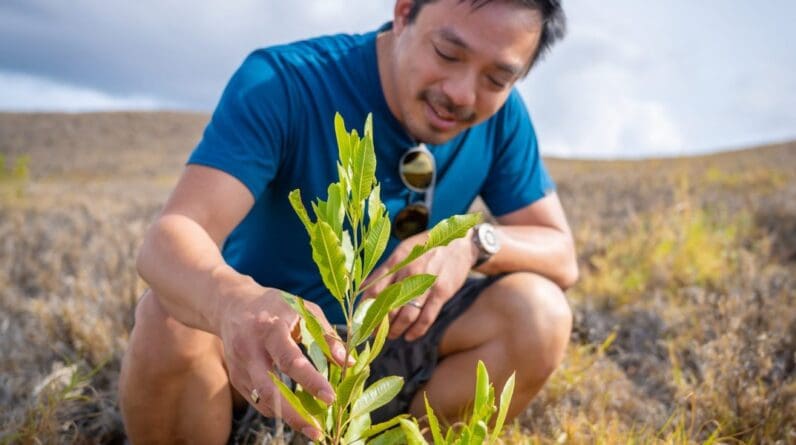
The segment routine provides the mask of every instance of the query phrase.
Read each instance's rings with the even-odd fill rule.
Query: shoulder
[[[512,142],[521,141],[528,139],[535,139],[536,135],[529,111],[521,95],[517,89],[513,88],[505,102],[495,115],[489,120],[490,132],[495,138],[495,148],[499,150],[508,148],[513,145]]]

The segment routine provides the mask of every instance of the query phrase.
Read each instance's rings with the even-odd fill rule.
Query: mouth
[[[458,121],[455,116],[443,110],[439,110],[433,106],[431,102],[427,100],[424,101],[427,117],[432,127],[439,131],[449,131],[455,127],[458,123]]]

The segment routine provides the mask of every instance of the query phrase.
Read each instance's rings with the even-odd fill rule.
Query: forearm
[[[578,275],[577,262],[573,241],[571,235],[556,229],[541,226],[497,225],[497,231],[501,244],[500,251],[476,270],[488,274],[492,274],[525,271],[534,272],[546,277],[558,284],[563,290],[574,285]]]
[[[173,214],[160,217],[149,229],[137,259],[137,267],[140,275],[150,286],[168,313],[183,324],[218,335],[220,311],[229,297],[257,286],[253,279],[237,272],[226,264],[216,243],[200,225],[188,217]]]

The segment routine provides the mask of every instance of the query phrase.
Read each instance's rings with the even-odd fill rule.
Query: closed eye
[[[458,60],[454,57],[448,55],[439,50],[440,49],[435,46],[434,45],[434,49],[437,55],[442,59],[449,62],[454,62]]]
[[[490,76],[488,76],[488,80],[496,87],[501,89],[505,88],[507,84],[502,82],[497,81],[497,80]]]

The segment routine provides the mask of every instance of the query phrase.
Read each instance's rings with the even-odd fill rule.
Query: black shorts
[[[404,384],[401,391],[391,402],[370,414],[373,424],[385,421],[397,415],[407,412],[416,393],[431,377],[439,361],[438,346],[448,326],[468,309],[484,289],[504,275],[468,278],[460,289],[442,308],[438,316],[424,336],[412,342],[407,342],[403,337],[386,342],[379,357],[371,364],[371,373],[367,385],[387,376],[396,375],[404,378]],[[233,436],[240,424],[250,422],[253,417],[261,417],[253,407],[247,405],[247,409],[235,412],[233,416]],[[336,327],[344,336],[345,326]]]

